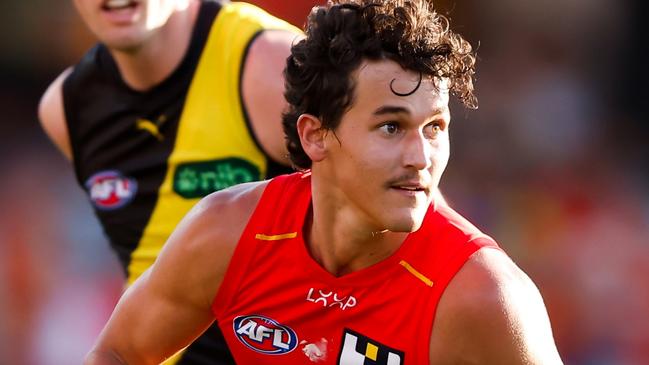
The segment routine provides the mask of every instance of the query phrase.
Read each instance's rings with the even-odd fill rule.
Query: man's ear
[[[297,129],[300,139],[302,147],[305,152],[313,162],[318,162],[323,160],[326,154],[326,146],[325,139],[327,130],[323,128],[320,119],[310,114],[303,114],[298,118],[297,125]]]

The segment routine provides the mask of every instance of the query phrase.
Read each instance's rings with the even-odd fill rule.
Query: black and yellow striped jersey
[[[201,197],[234,184],[263,179],[289,170],[276,164],[264,153],[255,139],[249,125],[241,94],[242,69],[249,46],[258,34],[267,29],[299,30],[253,6],[246,3],[203,1],[200,10],[189,49],[178,68],[165,80],[146,92],[138,92],[128,87],[121,78],[115,62],[104,45],[98,44],[85,55],[65,81],[63,86],[64,106],[72,148],[75,171],[78,181],[88,193],[98,217],[125,270],[130,284],[153,263],[162,246],[178,222]]]

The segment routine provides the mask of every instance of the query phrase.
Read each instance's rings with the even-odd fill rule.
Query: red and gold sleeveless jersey
[[[420,229],[408,235],[400,248],[385,260],[364,269],[338,277],[331,275],[310,256],[304,241],[302,231],[311,200],[310,175],[297,173],[272,179],[266,188],[240,239],[212,308],[236,362],[242,364],[339,364],[352,365],[375,364],[397,365],[402,364],[427,364],[429,360],[429,344],[437,304],[445,288],[472,253],[484,246],[498,247],[496,243],[447,206],[440,204],[431,204]]]

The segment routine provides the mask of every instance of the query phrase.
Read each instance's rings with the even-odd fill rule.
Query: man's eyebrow
[[[410,114],[409,110],[403,107],[386,105],[387,106],[382,106],[377,109],[372,113],[375,115],[394,114],[401,113]]]
[[[387,105],[377,108],[373,113],[373,115],[380,116],[378,115],[393,114],[403,113],[406,114],[411,114],[409,109],[399,106],[394,106]],[[441,108],[434,109],[432,114],[435,115],[443,114],[445,110]]]

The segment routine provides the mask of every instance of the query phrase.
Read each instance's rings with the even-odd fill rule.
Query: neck
[[[407,233],[398,233],[382,230],[374,224],[369,223],[366,216],[355,207],[344,203],[345,199],[326,182],[319,182],[312,175],[312,207],[305,224],[306,243],[311,255],[322,267],[335,276],[340,276],[363,269],[384,260],[395,252],[407,237]]]
[[[190,1],[188,7],[176,10],[170,17],[163,27],[144,42],[142,46],[134,50],[124,51],[111,49],[111,53],[116,63],[122,78],[126,84],[134,90],[145,91],[150,89],[171,75],[175,69],[179,66],[188,50],[201,1]]]

